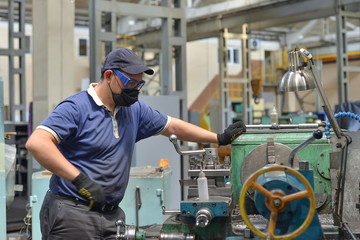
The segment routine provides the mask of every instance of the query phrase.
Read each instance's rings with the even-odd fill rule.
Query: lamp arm
[[[314,77],[315,81],[316,88],[318,89],[319,93],[323,103],[323,108],[325,113],[329,120],[337,138],[340,139],[342,135],[341,130],[337,122],[326,95],[322,85],[320,81],[317,73],[313,66],[312,58],[311,60],[307,62],[310,62],[310,70]]]

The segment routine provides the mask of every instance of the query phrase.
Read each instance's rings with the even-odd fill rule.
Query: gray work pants
[[[122,209],[120,208],[115,209],[110,212],[103,212],[90,211],[85,204],[76,202],[75,200],[67,199],[48,191],[45,197],[40,213],[40,220],[42,236],[42,240],[49,239],[53,240],[60,239],[69,240],[74,239],[78,240],[99,239],[115,239],[116,235],[116,229],[115,222],[120,219],[125,220],[125,215]]]

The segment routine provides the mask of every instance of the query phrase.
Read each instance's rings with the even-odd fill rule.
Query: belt
[[[63,199],[69,200],[75,203],[84,205],[88,206],[89,204],[90,203],[76,197],[62,194],[55,194],[58,196]],[[114,205],[104,204],[103,206],[91,209],[92,210],[100,212],[110,212],[118,208],[118,206]]]

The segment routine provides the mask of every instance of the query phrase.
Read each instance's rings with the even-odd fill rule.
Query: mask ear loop
[[[118,83],[118,81],[116,80],[116,77],[118,77],[120,81],[122,82],[121,80],[118,76],[114,71],[112,71],[113,73],[115,80],[117,84],[123,92],[124,88],[121,87],[121,85]],[[126,86],[125,87],[126,87]],[[125,89],[126,89],[126,88]]]

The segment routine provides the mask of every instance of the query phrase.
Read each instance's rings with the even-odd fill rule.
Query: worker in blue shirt
[[[136,142],[154,135],[160,134],[168,137],[172,134],[176,134],[179,140],[203,143],[215,143],[221,145],[227,145],[246,130],[244,123],[240,121],[231,125],[221,134],[217,134],[176,118],[165,115],[153,109],[138,99],[139,90],[146,83],[142,79],[143,73],[153,75],[153,70],[146,67],[134,52],[125,48],[118,48],[109,53],[104,62],[99,83],[90,85],[87,91],[80,92],[62,101],[54,110],[36,129],[28,139],[26,147],[41,165],[53,173],[50,182],[49,190],[45,197],[40,214],[41,230],[43,239],[112,239],[116,234],[115,220],[125,219],[124,213],[118,206],[124,195],[128,181],[133,151]]]

